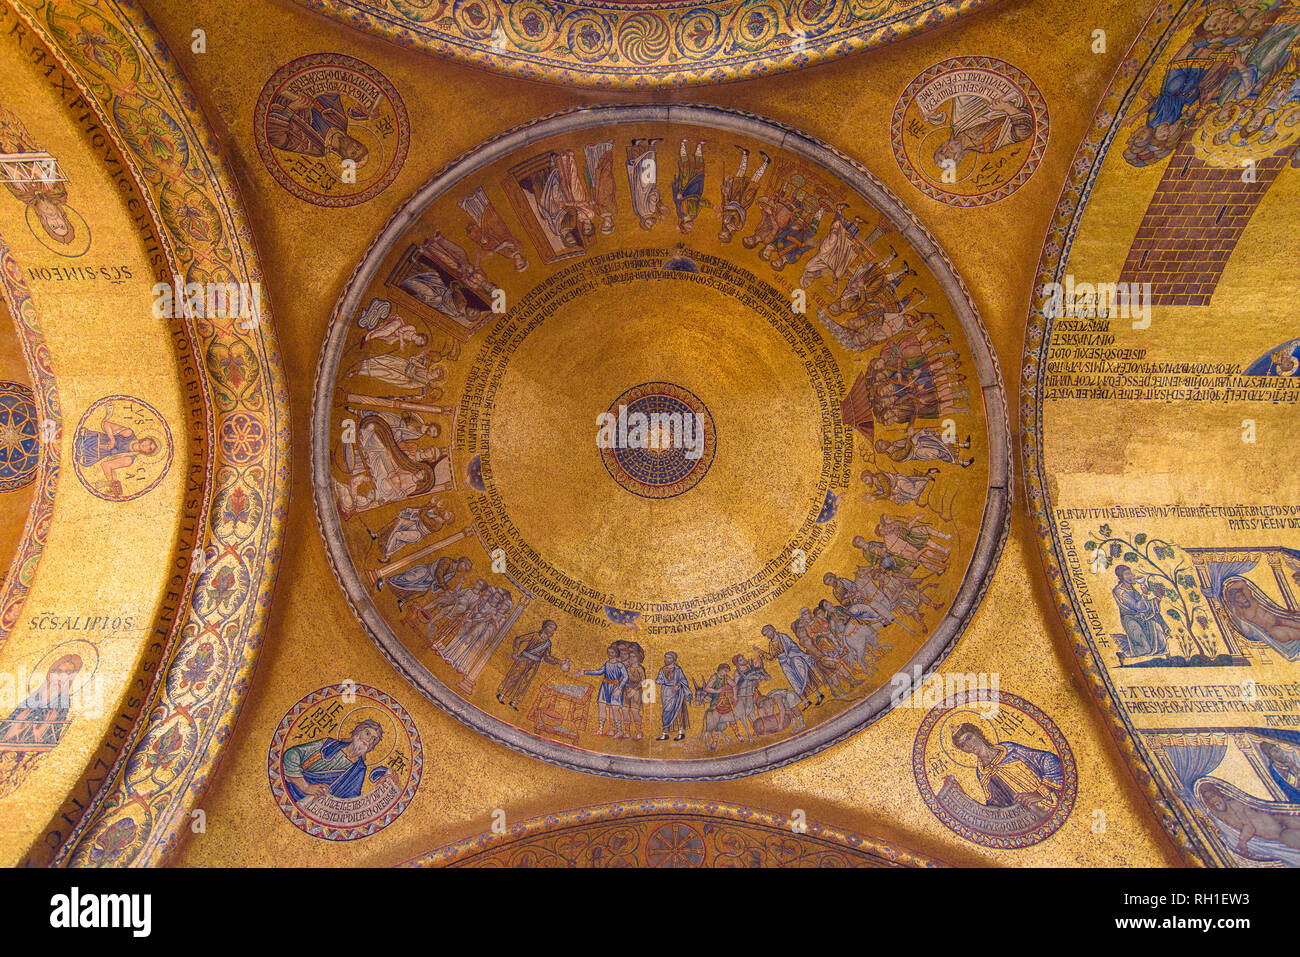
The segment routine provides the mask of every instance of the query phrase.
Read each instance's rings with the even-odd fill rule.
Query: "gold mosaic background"
[[[387,44],[285,0],[149,0],[145,5],[223,155],[249,227],[231,236],[259,258],[291,409],[289,494],[274,597],[243,706],[199,801],[207,827],[196,833],[186,812],[168,812],[175,840],[150,850],[150,862],[181,866],[394,865],[490,833],[495,819],[514,825],[589,806],[656,800],[762,809],[772,822],[800,814],[835,840],[867,835],[873,859],[1007,866],[1177,865],[1186,862],[1162,826],[1079,665],[1043,568],[1036,526],[1027,509],[1018,437],[1012,454],[1015,495],[1009,538],[979,610],[941,669],[945,672],[998,672],[1001,688],[1043,710],[1068,740],[1079,778],[1073,812],[1046,841],[1010,851],[978,846],[945,827],[917,794],[912,747],[928,708],[896,708],[858,735],[780,769],[724,782],[662,783],[614,779],[558,768],[493,743],[446,714],[401,678],[360,626],[334,578],[313,510],[309,420],[320,348],[339,294],[386,220],[432,173],[498,133],[570,106],[698,101],[762,114],[827,142],[866,167],[925,224],[969,288],[1001,366],[1010,410],[1020,407],[1025,330],[1045,236],[1096,107],[1156,3],[1008,0],[895,44],[780,75],[687,89],[584,91],[485,72]],[[48,337],[64,410],[65,462],[75,421],[101,394],[120,393],[145,397],[171,421],[176,453],[167,480],[146,499],[113,504],[84,495],[67,464],[61,477],[50,548],[26,607],[61,611],[84,595],[151,623],[101,645],[100,670],[113,703],[102,720],[77,722],[18,794],[0,798],[0,863],[43,862],[67,834],[66,798],[84,787],[122,715],[130,726],[135,671],[152,669],[151,633],[170,630],[177,602],[168,581],[175,552],[188,555],[185,472],[206,454],[204,423],[186,416],[187,359],[177,359],[173,325],[153,318],[144,282],[94,288],[32,279],[31,299]],[[389,694],[410,713],[424,746],[421,784],[399,818],[365,839],[342,842],[315,838],[287,821],[267,783],[268,745],[286,713],[312,691],[348,681]],[[373,201],[327,209],[298,199],[277,182],[260,157],[253,116],[265,81],[295,57],[345,53],[379,70],[400,94],[410,121],[410,149],[394,180]],[[1035,171],[1005,200],[963,209],[920,192],[895,160],[891,129],[898,96],[921,72],[953,57],[993,57],[1031,78],[1050,113],[1049,136]],[[16,63],[0,81],[0,106],[22,109],[25,124],[67,171],[71,201],[91,222],[95,266],[127,264],[141,276],[167,275],[135,186],[115,183],[114,150],[77,119],[31,54],[37,40],[11,32],[16,17],[7,10],[4,56]],[[1290,334],[1271,288],[1268,251],[1295,240],[1277,214],[1238,249],[1244,302],[1273,331],[1250,334],[1263,350]],[[1105,480],[1142,501],[1163,494],[1165,475],[1193,463],[1169,457],[1165,442],[1149,454],[1163,457],[1157,470],[1128,458],[1113,463]],[[25,226],[23,204],[0,192],[0,234],[22,268],[62,265]],[[1130,187],[1106,192],[1105,214],[1113,224],[1140,220],[1159,173],[1126,169]],[[1131,419],[1103,426],[1092,409],[1056,414],[1055,435],[1098,435],[1139,428]],[[1110,268],[1122,259],[1132,233],[1116,228],[1081,253]],[[4,668],[39,656],[39,641],[18,627],[0,648]],[[1258,489],[1295,487],[1276,459],[1261,450]],[[1269,198],[1272,210],[1296,204],[1295,173]],[[1207,341],[1222,334],[1210,309],[1193,330]],[[1094,52],[1094,28],[1106,30],[1105,52]],[[206,52],[193,50],[195,29],[205,31]],[[1094,462],[1102,450],[1072,453]]]

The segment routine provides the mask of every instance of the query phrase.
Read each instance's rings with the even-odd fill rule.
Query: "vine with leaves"
[[[1188,635],[1200,654],[1208,658],[1212,656],[1195,633],[1196,618],[1192,609],[1201,610],[1202,626],[1213,647],[1204,603],[1195,576],[1178,556],[1178,551],[1172,543],[1138,532],[1129,539],[1116,535],[1108,524],[1102,524],[1084,545],[1092,560],[1092,571],[1097,574],[1110,567],[1115,559],[1137,566],[1148,580],[1157,579],[1151,590],[1156,595],[1158,607],[1164,601],[1174,606],[1164,609],[1164,615],[1178,623],[1179,629]],[[1170,569],[1168,563],[1176,560]]]

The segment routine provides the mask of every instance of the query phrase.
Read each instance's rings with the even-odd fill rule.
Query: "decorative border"
[[[403,168],[409,151],[411,126],[404,102],[395,86],[378,70],[363,61],[344,54],[319,53],[300,57],[280,67],[263,85],[254,112],[254,141],[264,164],[278,184],[298,199],[324,208],[341,208],[363,204],[381,194],[397,177]],[[359,193],[342,196],[333,196],[310,191],[293,181],[282,168],[267,139],[267,117],[273,97],[290,77],[319,66],[330,66],[354,70],[376,85],[393,106],[398,128],[398,145],[390,165],[381,178]]]
[[[1000,0],[824,0],[820,4],[771,0],[679,0],[675,2],[611,2],[607,0],[295,0],[298,4],[361,31],[405,47],[517,77],[591,88],[658,88],[727,82],[791,70],[895,42],[976,13]]]
[[[199,544],[205,553],[238,565],[249,584],[234,606],[212,599],[212,575],[205,581],[193,567],[177,575],[174,589],[185,598],[168,638],[158,649],[159,662],[142,714],[98,793],[53,859],[53,864],[159,865],[174,845],[187,811],[197,802],[221,756],[248,690],[259,652],[280,553],[289,491],[289,418],[283,368],[269,312],[264,306],[255,324],[190,319],[188,329],[205,400],[208,446]],[[51,52],[121,153],[146,204],[171,271],[192,282],[211,278],[261,284],[259,261],[233,176],[185,78],[146,13],[124,0],[3,0]],[[215,440],[219,427],[240,414],[262,422],[265,438],[257,454],[234,462]],[[248,528],[222,517],[229,492],[245,486],[255,491],[264,505]],[[255,374],[237,384],[225,378],[221,356],[243,349]],[[202,690],[191,680],[192,666],[213,651]],[[124,830],[134,835],[130,843],[118,841]]]
[[[1052,320],[1045,316],[1036,296],[1031,296],[1021,378],[1021,447],[1029,510],[1052,598],[1086,682],[1140,789],[1174,842],[1191,864],[1218,865],[1208,843],[1198,837],[1192,817],[1176,798],[1176,789],[1164,776],[1157,761],[1122,709],[1116,706],[1115,689],[1079,609],[1069,592],[1065,561],[1050,517],[1052,509],[1042,453],[1043,397],[1040,374],[1045,365]],[[1126,113],[1142,91],[1148,73],[1195,0],[1187,0],[1181,6],[1173,2],[1160,4],[1153,12],[1119,67],[1074,158],[1048,230],[1033,289],[1062,279],[1071,247],[1101,168]]]
[[[1038,844],[1055,834],[1068,818],[1077,799],[1078,783],[1077,765],[1067,739],[1052,719],[1038,707],[1018,696],[1003,692],[979,692],[954,696],[929,711],[919,727],[913,746],[912,761],[914,775],[918,789],[925,804],[943,824],[963,838],[977,845],[1002,850],[1021,849]],[[1063,772],[1063,785],[1061,802],[1051,816],[1032,831],[1003,837],[990,835],[972,829],[955,818],[936,798],[925,770],[925,746],[934,727],[943,716],[958,706],[977,702],[994,702],[1011,706],[1033,719],[1047,734],[1061,759]]]
[[[31,296],[20,266],[0,235],[0,290],[14,322],[23,351],[26,365],[34,386],[33,391],[41,423],[53,423],[52,437],[42,437],[36,488],[23,534],[0,590],[0,647],[4,643],[17,621],[32,584],[47,541],[58,483],[61,457],[62,412],[49,354]]]
[[[74,473],[82,487],[92,495],[103,500],[115,503],[131,501],[141,497],[154,489],[165,477],[170,470],[174,454],[174,448],[171,430],[162,414],[149,403],[139,397],[117,394],[102,397],[91,404],[81,416],[74,432],[74,443],[77,435],[81,430],[88,416],[105,403],[117,400],[134,403],[145,408],[154,415],[161,427],[166,443],[166,464],[152,482],[144,488],[130,495],[119,498],[106,495],[96,490],[81,474],[81,467],[74,454],[72,464]]]
[[[1010,196],[1029,180],[1040,164],[1050,138],[1050,120],[1046,101],[1029,76],[1010,63],[996,58],[984,56],[965,56],[951,58],[934,65],[911,81],[897,100],[891,121],[891,146],[901,170],[912,185],[931,198],[949,205],[967,208],[994,204]],[[906,112],[920,89],[941,75],[958,70],[981,70],[996,73],[1016,84],[1024,95],[1035,119],[1034,140],[1016,176],[996,189],[985,193],[966,195],[953,194],[932,185],[916,170],[907,155],[903,141],[903,124]]]
[[[271,791],[283,813],[297,827],[311,836],[332,841],[347,841],[363,838],[379,832],[395,821],[404,811],[413,799],[422,776],[423,766],[422,742],[413,719],[404,707],[388,694],[366,685],[332,685],[320,689],[299,700],[282,719],[273,735],[268,752],[268,773]],[[411,743],[411,769],[408,782],[398,800],[384,812],[381,818],[350,827],[337,827],[322,823],[303,813],[286,791],[282,769],[282,763],[287,735],[297,718],[306,710],[320,701],[339,695],[346,689],[358,697],[383,705],[400,722]]]
[[[692,816],[714,820],[769,827],[789,831],[790,815],[752,807],[692,798],[651,798],[604,804],[552,813],[513,825],[504,833],[482,833],[429,851],[399,866],[408,867],[444,867],[467,863],[480,854],[558,830],[622,820],[633,821],[646,818]],[[881,840],[808,820],[804,836],[859,853],[880,858],[881,863],[905,867],[944,867],[942,862]]]
[[[348,556],[330,478],[330,417],[339,363],[350,321],[388,251],[414,220],[455,183],[538,138],[575,130],[649,122],[713,125],[777,145],[837,176],[871,203],[921,256],[953,307],[970,345],[986,413],[990,458],[989,490],[975,551],[960,588],[946,614],[908,663],[929,673],[949,654],[984,596],[1009,531],[1012,478],[1006,402],[997,358],[971,295],[945,253],[915,215],[864,167],[827,144],[768,118],[724,107],[682,104],[580,107],[543,117],[491,139],[448,163],[398,208],[373,241],[349,279],[333,313],[318,364],[311,423],[313,497],[328,559],[354,614],[391,664],[427,697],[463,723],[505,746],[556,765],[606,776],[652,780],[728,780],[778,768],[817,753],[875,723],[891,706],[891,688],[884,684],[864,700],[812,730],[737,756],[683,760],[649,759],[600,754],[541,739],[476,708],[440,682],[399,639],[379,613]]]

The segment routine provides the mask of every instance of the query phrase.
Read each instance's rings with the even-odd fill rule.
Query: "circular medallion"
[[[401,171],[409,149],[410,125],[402,97],[382,73],[360,60],[341,54],[313,54],[296,59],[277,70],[262,89],[255,111],[254,135],[262,160],[279,184],[299,199],[323,207],[346,207],[368,202],[388,187]]]
[[[992,204],[1012,194],[1028,180],[1042,160],[1049,134],[1049,118],[1045,100],[1028,76],[1008,63],[990,57],[956,57],[934,65],[908,84],[896,104],[892,121],[892,143],[895,157],[910,182],[927,196],[950,205],[968,207]]]
[[[267,759],[271,792],[288,819],[308,834],[325,840],[342,841],[367,837],[387,827],[401,815],[415,795],[422,774],[423,756],[419,733],[409,713],[392,697],[371,687],[345,682],[318,690],[300,700],[283,718],[273,736]]]
[[[582,108],[494,139],[433,179],[402,208],[403,223],[371,251],[338,306],[321,361],[313,418],[313,478],[319,518],[334,568],[359,619],[404,676],[451,713],[491,737],[549,761],[604,773],[668,779],[726,777],[793,761],[861,728],[889,704],[889,679],[900,667],[929,666],[959,634],[977,603],[1006,531],[1008,434],[997,366],[965,290],[927,233],[874,178],[831,149],[768,121],[716,107]]]
[[[78,480],[92,494],[105,500],[122,502],[141,497],[157,486],[168,472],[173,456],[171,431],[159,412],[142,399],[121,395],[112,395],[98,400],[82,416],[75,432],[73,464]]]
[[[1042,710],[1015,695],[989,690],[957,693],[927,714],[918,731],[913,750],[913,770],[920,793],[927,806],[946,826],[970,842],[997,849],[1023,848],[1042,842],[1056,832],[1070,815],[1077,796],[1078,778],[1074,756],[1063,733]]]
[[[716,433],[712,418],[703,402],[691,392],[669,383],[653,382],[633,387],[615,400],[600,423],[603,433],[598,433],[597,442],[605,466],[613,480],[628,491],[646,498],[670,498],[683,494],[698,484],[708,471],[716,451]]]
[[[19,383],[5,381],[0,383],[0,492],[8,492],[27,486],[34,481],[40,458],[40,436],[39,419],[33,393],[30,388]]]

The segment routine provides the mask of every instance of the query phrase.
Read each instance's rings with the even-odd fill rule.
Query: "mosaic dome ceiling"
[[[1300,557],[1292,433],[1300,370],[1294,270],[1278,266],[1300,243],[1300,2],[900,2],[265,0],[0,3],[0,547],[0,864],[45,866],[1222,866],[1279,868],[1300,863]]]
[[[1005,534],[1008,442],[1002,386],[985,332],[953,267],[912,215],[863,169],[794,131],[748,115],[703,107],[620,107],[563,114],[500,137],[438,175],[401,208],[344,293],[322,355],[315,410],[313,474],[321,522],[335,568],[357,613],[397,667],[425,693],[489,736],[555,762],[635,777],[725,777],[787,762],[859,729],[889,702],[891,674],[933,664],[969,620]],[[701,729],[690,726],[689,706],[712,703]],[[775,672],[793,687],[767,693]]]

